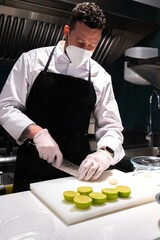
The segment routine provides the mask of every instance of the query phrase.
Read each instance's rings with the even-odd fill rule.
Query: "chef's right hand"
[[[56,163],[56,167],[59,168],[62,162],[63,158],[63,156],[60,150],[58,145],[57,144],[54,140],[49,133],[47,129],[43,129],[40,131],[34,136],[33,141],[34,142],[39,154],[39,157],[45,160],[47,160],[48,163],[52,163],[55,159]]]

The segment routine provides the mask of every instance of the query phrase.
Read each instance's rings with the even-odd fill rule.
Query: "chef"
[[[13,192],[28,190],[30,183],[35,182],[58,178],[67,176],[59,168],[64,158],[80,166],[78,173],[78,178],[85,181],[98,179],[102,172],[118,162],[124,157],[124,151],[122,146],[123,140],[122,130],[123,129],[117,104],[113,92],[111,78],[109,74],[96,62],[91,57],[100,39],[106,23],[105,17],[101,9],[94,3],[84,2],[76,5],[71,14],[69,24],[64,26],[64,40],[59,42],[56,46],[42,47],[22,54],[13,67],[3,88],[0,97],[0,123],[7,132],[16,140],[19,145],[16,162],[16,165]],[[89,143],[88,132],[89,121],[92,111],[95,118],[95,133],[97,144],[97,151],[91,152]],[[54,160],[56,164],[56,169],[50,165]]]

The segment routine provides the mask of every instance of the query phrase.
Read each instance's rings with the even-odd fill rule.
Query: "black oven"
[[[1,195],[13,192],[12,191],[13,183],[15,167],[16,159],[16,155],[18,147],[18,146],[16,143],[6,131],[0,126],[0,195]]]

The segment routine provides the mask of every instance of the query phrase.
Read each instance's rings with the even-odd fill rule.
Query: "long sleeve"
[[[25,128],[29,125],[33,123],[34,122],[22,113],[25,111],[25,105],[28,92],[29,85],[28,82],[28,69],[27,59],[24,54],[23,54],[16,63],[13,68],[9,75],[5,85],[4,86],[0,95],[0,123],[9,134],[16,140],[18,140],[18,139]]]
[[[119,161],[124,157],[124,151],[122,146],[123,142],[123,137],[122,132],[123,128],[121,120],[117,103],[115,99],[115,98],[112,87],[111,78],[106,72],[100,71],[97,77],[102,80],[100,80],[99,85],[97,85],[97,102],[94,110],[95,122],[95,132],[97,144],[97,148],[99,149],[103,146],[107,146],[114,150],[114,160],[112,164],[113,165],[117,163]]]
[[[0,123],[3,127],[17,142],[17,143],[22,144],[18,140],[25,128],[34,123],[32,120],[25,115],[26,102],[32,86],[35,80],[39,73],[43,70],[45,66],[51,51],[53,47],[46,48],[41,48],[32,50],[26,53],[22,54],[13,67],[9,75],[0,95]]]

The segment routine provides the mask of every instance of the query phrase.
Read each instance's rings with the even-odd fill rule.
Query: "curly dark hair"
[[[92,2],[93,3],[88,2],[84,2],[82,3],[78,3],[74,8],[72,11],[69,23],[71,30],[73,29],[76,22],[81,22],[85,23],[88,27],[93,28],[101,29],[103,30],[105,28],[106,20],[105,16],[103,12],[100,8],[100,7],[96,5],[96,4]]]

